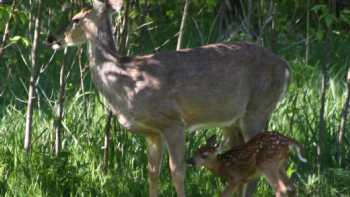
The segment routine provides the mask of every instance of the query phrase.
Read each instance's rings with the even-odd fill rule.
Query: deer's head
[[[217,160],[216,157],[218,153],[219,147],[216,141],[216,136],[214,135],[207,140],[206,144],[202,146],[196,151],[194,156],[192,158],[188,160],[188,164],[198,167],[207,165],[208,164]]]
[[[54,36],[50,35],[47,40],[48,44],[54,49],[59,49],[68,46],[73,46],[82,44],[88,41],[88,40],[92,41],[98,37],[98,29],[105,28],[110,28],[108,23],[107,25],[106,19],[108,19],[110,10],[118,11],[122,8],[123,0],[93,0],[93,4],[92,8],[83,8],[80,12],[73,16],[71,20],[71,24],[66,27],[63,34]]]

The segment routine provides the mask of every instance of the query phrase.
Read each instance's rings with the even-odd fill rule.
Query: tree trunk
[[[332,41],[331,32],[332,34],[332,25],[330,25],[326,27],[327,29],[326,38],[325,55],[325,59],[324,64],[321,64],[321,85],[320,89],[321,99],[320,104],[321,102],[319,117],[319,142],[317,146],[317,154],[318,162],[317,164],[318,168],[318,172],[320,173],[322,169],[322,164],[324,160],[325,140],[326,131],[327,127],[325,117],[326,116],[325,111],[326,99],[326,95],[328,87],[328,70],[329,66],[331,63]],[[333,4],[333,0],[329,0],[329,5],[331,12],[332,15],[333,13],[333,8],[334,8]]]
[[[108,172],[109,160],[110,143],[111,139],[110,135],[111,123],[113,115],[111,111],[109,109],[108,112],[107,119],[104,132],[105,133],[104,142],[104,151],[103,168],[103,172],[106,173]]]
[[[319,173],[320,173],[322,161],[323,161],[324,145],[325,134],[326,130],[325,111],[326,98],[326,94],[328,87],[328,80],[327,69],[329,64],[329,60],[325,60],[327,61],[321,66],[322,71],[321,76],[321,84],[320,91],[321,99],[320,103],[321,103],[319,115],[319,142],[317,145],[317,151],[318,165],[317,163]]]
[[[16,6],[16,0],[14,0],[12,4],[11,10],[9,16],[9,18],[5,26],[5,27],[2,40],[1,39],[0,50],[0,60],[1,58],[1,57],[4,51],[4,48],[6,44],[6,42],[9,36],[10,30],[9,32],[10,28],[10,25],[14,14],[14,10]]]
[[[65,70],[65,65],[67,61],[67,48],[65,48],[64,53],[64,57],[61,66],[59,81],[60,81],[59,93],[58,104],[56,114],[56,118],[54,128],[55,126],[55,154],[56,156],[60,153],[61,149],[61,144],[62,128],[62,124],[64,108],[65,94],[66,81]]]
[[[310,40],[309,36],[310,30],[310,0],[307,0],[306,21],[306,31],[305,48],[305,64],[308,65],[309,61],[310,44]]]
[[[340,121],[338,137],[337,144],[337,158],[339,166],[343,165],[342,164],[343,158],[342,156],[343,152],[343,147],[342,149],[344,135],[346,128],[347,119],[349,111],[350,95],[350,67],[348,68],[347,79],[347,95],[346,100],[344,104],[341,116],[341,121]]]
[[[277,3],[273,0],[272,1],[272,14],[271,31],[271,50],[274,51],[275,51],[277,42],[277,38],[276,25],[277,24],[276,21],[276,15]]]
[[[190,0],[185,0],[185,4],[180,27],[178,38],[176,50],[178,50],[182,48],[183,44],[183,40],[185,28],[187,18],[188,14],[188,7],[189,9]]]
[[[136,7],[138,12],[141,13],[140,20],[140,24],[142,24],[142,26],[140,30],[141,33],[140,34],[139,43],[145,43],[141,45],[139,50],[141,53],[145,53],[145,50],[148,48],[154,49],[155,47],[153,41],[153,39],[148,29],[148,25],[144,25],[146,24],[146,18],[148,17],[149,9],[149,4],[148,0],[145,0],[143,7],[140,3],[140,0],[137,0],[136,3]],[[145,46],[149,46],[150,44],[150,48]]]
[[[125,55],[127,47],[126,47],[128,39],[128,33],[129,13],[130,1],[125,1],[125,11],[123,20],[122,31],[120,38],[118,38],[119,48],[119,52],[121,55]]]
[[[253,0],[248,0],[248,7],[246,19],[246,23],[248,32],[251,37],[252,40],[254,36],[252,36],[254,31],[251,23],[253,12],[254,7],[253,6]]]
[[[33,107],[35,96],[36,83],[39,70],[39,67],[36,60],[37,60],[37,50],[39,42],[40,37],[41,15],[41,9],[42,1],[38,0],[37,7],[37,13],[35,19],[35,27],[34,32],[33,43],[31,53],[31,63],[32,65],[31,70],[31,74],[29,87],[28,96],[27,111],[26,116],[25,135],[24,144],[24,148],[27,153],[29,153],[31,149],[32,126],[33,112]]]
[[[83,48],[80,48],[79,51],[79,55],[78,60],[80,75],[80,90],[83,95],[85,93],[84,78],[86,68],[85,64],[84,66],[82,61],[83,57]]]

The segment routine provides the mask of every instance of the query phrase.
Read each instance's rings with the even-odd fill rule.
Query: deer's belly
[[[222,104],[209,104],[206,106],[203,105],[199,107],[198,106],[194,107],[187,107],[184,111],[184,120],[186,124],[188,129],[191,131],[202,128],[208,128],[219,127],[221,128],[230,126],[234,124],[242,117],[243,117],[246,111],[246,107],[247,103],[245,102],[240,102],[239,105],[231,102],[227,102]]]
[[[235,124],[244,114],[245,112],[245,108],[243,105],[242,107],[233,109],[232,110],[224,109],[213,112],[215,110],[208,110],[202,111],[202,113],[195,114],[191,113],[187,114],[184,118],[185,121],[188,129],[191,131],[202,128],[210,128],[219,127],[221,128],[228,127]]]

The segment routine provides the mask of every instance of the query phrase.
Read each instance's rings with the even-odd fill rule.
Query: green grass
[[[112,127],[113,147],[108,174],[102,174],[103,144],[103,132],[106,116],[105,111],[92,95],[88,95],[89,105],[84,104],[86,98],[77,96],[67,101],[66,106],[65,130],[63,144],[63,152],[57,157],[53,155],[53,120],[52,115],[37,111],[34,116],[33,151],[29,157],[25,155],[23,149],[23,137],[25,114],[24,109],[17,109],[15,105],[6,106],[0,122],[0,196],[118,196],[144,196],[147,192],[147,161],[145,141],[142,136],[129,133],[117,125]],[[340,101],[332,99],[332,95],[328,95],[327,110],[328,129],[326,141],[327,151],[324,169],[320,175],[316,174],[316,151],[318,111],[319,102],[317,98],[319,94],[315,91],[310,91],[306,89],[291,92],[279,106],[271,119],[270,126],[273,130],[280,131],[301,141],[305,146],[306,153],[309,163],[303,164],[293,157],[290,161],[288,172],[298,189],[301,196],[345,196],[350,195],[350,170],[345,168],[338,168],[333,156],[335,152],[334,142],[339,120],[339,113],[341,106],[337,102],[342,102],[344,95],[339,97]],[[222,182],[205,170],[188,168],[186,187],[189,196],[217,196],[224,186]],[[189,154],[200,144],[204,142],[204,135],[208,136],[218,130],[212,129],[187,135],[187,149]],[[174,196],[175,192],[171,184],[166,158],[162,168],[161,183],[161,192],[163,196]],[[271,196],[273,192],[263,177],[259,183],[257,196]],[[293,126],[290,125],[293,120]]]

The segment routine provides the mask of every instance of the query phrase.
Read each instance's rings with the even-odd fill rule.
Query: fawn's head
[[[103,28],[109,28],[110,24],[105,20],[109,17],[108,15],[110,8],[118,12],[121,8],[124,0],[93,0],[93,8],[83,8],[80,12],[73,16],[71,20],[71,24],[66,27],[64,33],[60,35],[54,36],[50,35],[47,40],[48,43],[54,50],[68,46],[73,46],[85,43],[89,40],[97,39],[98,33],[98,29]]]
[[[216,161],[216,157],[219,149],[218,147],[219,147],[216,141],[216,136],[214,135],[207,140],[206,144],[202,146],[196,151],[194,156],[190,159],[188,160],[188,164],[192,165],[197,167],[207,165],[205,164],[209,164],[212,162]]]

